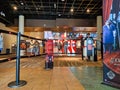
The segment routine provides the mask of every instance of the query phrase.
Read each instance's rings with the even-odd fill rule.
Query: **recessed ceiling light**
[[[38,10],[37,6],[36,9],[37,10]]]
[[[90,13],[90,9],[86,9],[88,10],[85,12]]]
[[[17,6],[13,6],[13,9],[16,10],[18,9]]]
[[[74,12],[74,8],[72,8],[71,7],[70,12]]]
[[[61,14],[58,14],[58,16],[61,16]]]
[[[5,13],[2,11],[1,10],[0,15],[5,17]]]
[[[21,5],[24,5],[23,1],[22,3],[21,1]]]
[[[24,5],[23,1],[21,0],[20,3],[22,5]]]
[[[62,0],[60,1],[64,1],[66,0]]]

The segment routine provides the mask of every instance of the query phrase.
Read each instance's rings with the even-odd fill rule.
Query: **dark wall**
[[[43,26],[48,27],[62,26],[66,25],[65,26],[75,27],[73,26],[80,27],[96,27],[96,19],[61,19],[51,20],[47,20],[33,19],[25,19],[25,26],[28,27],[37,27],[35,26],[41,27],[45,27]],[[15,21],[15,26],[18,26],[18,19],[15,19],[14,23]]]
[[[12,13],[11,15],[12,11],[10,9],[12,8],[8,6],[8,2],[5,1],[7,0],[0,0],[0,5],[1,3],[0,8],[0,22],[1,22],[8,26],[13,25],[14,21]]]

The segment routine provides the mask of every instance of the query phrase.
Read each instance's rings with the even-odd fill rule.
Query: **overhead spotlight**
[[[90,9],[86,9],[88,10],[85,12],[90,13]]]
[[[1,16],[5,17],[5,14],[2,10],[0,13]]]
[[[63,2],[66,0],[61,0]]]
[[[36,10],[40,9],[36,7]]]
[[[21,5],[25,5],[24,4],[21,0],[20,3]]]
[[[22,2],[19,4],[24,5],[24,3]]]
[[[74,12],[74,8],[72,8],[71,7],[70,12]]]
[[[13,6],[13,9],[16,10],[18,9],[17,6]]]
[[[61,14],[58,14],[58,16],[61,16]]]

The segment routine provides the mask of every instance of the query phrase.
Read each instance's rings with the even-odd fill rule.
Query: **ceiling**
[[[81,18],[96,18],[96,16],[101,15],[102,15],[102,0],[0,0],[1,6],[3,11],[7,13],[8,13],[8,15],[6,14],[9,18],[10,19],[9,15],[10,16],[11,14],[11,17],[16,18],[18,18],[19,15],[22,14],[28,19],[48,19],[65,18],[78,18],[76,19]],[[17,10],[14,10],[13,7],[17,7]],[[74,11],[72,12],[69,10],[73,9]],[[87,9],[89,9],[89,12],[86,12]]]

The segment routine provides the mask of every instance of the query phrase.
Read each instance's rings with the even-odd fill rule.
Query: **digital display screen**
[[[44,39],[53,39],[53,35],[52,31],[44,31]]]
[[[44,39],[80,39],[82,37],[80,36],[86,37],[87,35],[87,31],[86,33],[82,33],[70,32],[65,33],[67,32],[56,32],[48,31],[44,31]],[[93,34],[91,31],[90,35],[91,37],[96,38],[97,36],[97,34],[93,32]]]

